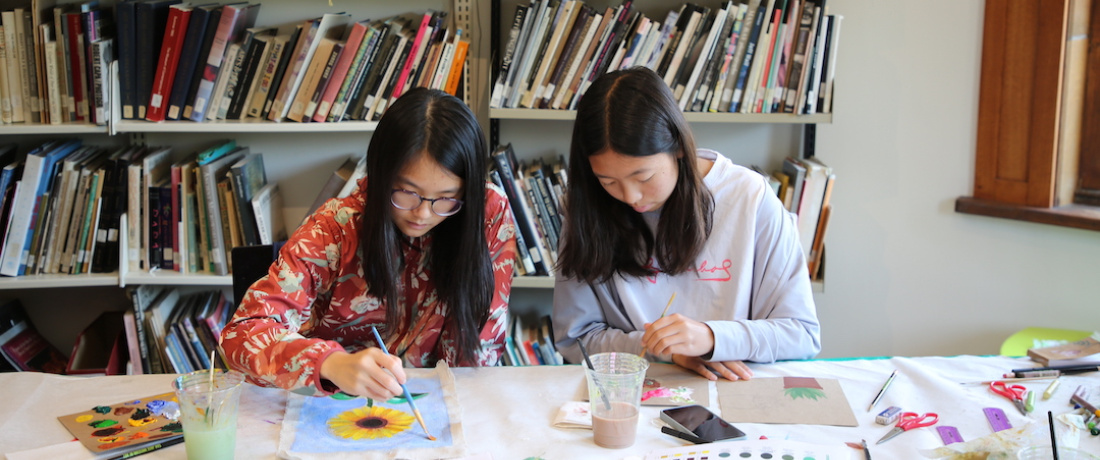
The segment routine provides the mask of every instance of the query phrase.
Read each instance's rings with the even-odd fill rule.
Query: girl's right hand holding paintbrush
[[[353,353],[338,351],[331,354],[322,362],[320,369],[321,377],[330,381],[346,393],[378,400],[386,400],[403,394],[401,386],[407,380],[400,358],[386,353],[378,348],[372,347]]]

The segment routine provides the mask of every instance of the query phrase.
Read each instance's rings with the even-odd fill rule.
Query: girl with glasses
[[[474,116],[462,101],[441,91],[416,88],[403,95],[385,112],[372,136],[367,153],[366,176],[348,198],[329,200],[290,236],[267,275],[252,285],[220,339],[231,368],[245,372],[253,383],[322,395],[339,391],[384,400],[400,394],[406,376],[401,366],[429,367],[441,360],[452,366],[497,366],[502,353],[515,250],[514,227],[505,194],[487,180],[488,152],[485,136]],[[375,326],[392,355],[384,354],[371,334]]]
[[[692,133],[669,88],[657,74],[642,66],[606,74],[597,79],[580,100],[571,141],[566,213],[554,290],[553,324],[559,351],[574,364],[582,358],[576,341],[583,341],[589,353],[616,351],[648,354],[650,358],[673,362],[713,380],[720,376],[732,380],[751,378],[752,372],[744,363],[813,358],[820,350],[819,326],[806,264],[793,215],[787,212],[761,175],[738,165],[717,152],[696,148]]]

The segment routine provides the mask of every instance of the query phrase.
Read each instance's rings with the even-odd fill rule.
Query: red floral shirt
[[[508,301],[514,268],[515,229],[504,192],[487,182],[484,229],[494,273],[494,292],[488,320],[480,333],[481,348],[476,352],[476,363],[462,362],[458,357],[449,309],[439,298],[428,268],[426,253],[431,249],[431,234],[409,240],[402,250],[405,260],[398,284],[398,311],[413,315],[406,330],[385,332],[386,312],[381,299],[368,294],[359,248],[359,215],[365,207],[364,195],[357,192],[346,198],[330,200],[288,239],[268,274],[250,287],[234,316],[221,333],[221,344],[230,367],[245,373],[250,381],[258,385],[330,395],[335,388],[320,378],[320,365],[329,354],[338,351],[354,352],[375,345],[370,328],[377,326],[391,353],[402,357],[407,366],[433,367],[440,358],[452,366],[470,365],[497,366],[503,353]]]

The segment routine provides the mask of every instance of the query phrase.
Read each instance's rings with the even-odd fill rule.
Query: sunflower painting
[[[372,401],[359,397],[293,397],[288,403],[287,418],[295,423],[284,425],[284,436],[288,427],[293,426],[294,434],[288,450],[299,458],[311,458],[312,454],[363,453],[365,458],[382,457],[396,449],[445,448],[455,445],[451,432],[451,416],[444,398],[444,390],[438,377],[419,378],[413,377],[406,382],[431,433],[438,437],[437,441],[428,440],[425,432],[418,424],[405,398]]]
[[[410,428],[415,420],[413,416],[405,412],[380,406],[365,406],[341,413],[328,421],[328,426],[333,434],[342,438],[353,440],[385,438],[389,438]]]

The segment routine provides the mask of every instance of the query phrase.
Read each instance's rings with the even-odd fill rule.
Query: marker
[[[890,375],[874,399],[870,404],[868,408],[869,413],[873,408],[880,400],[896,376],[897,372],[896,368]]]
[[[184,436],[179,436],[179,437],[141,448],[118,456],[112,457],[108,460],[120,460],[127,459],[155,451],[184,442]]]

